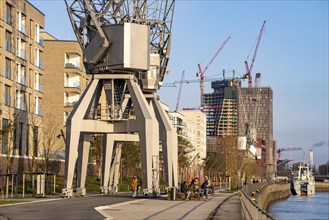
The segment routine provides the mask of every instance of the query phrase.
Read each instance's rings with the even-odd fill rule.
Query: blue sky
[[[314,149],[315,164],[318,165],[329,160],[328,133],[328,83],[328,62],[329,58],[328,45],[328,7],[328,1],[195,1],[177,0],[175,10],[173,26],[173,36],[171,56],[169,64],[170,74],[166,76],[164,82],[172,82],[180,79],[182,71],[185,70],[185,79],[196,79],[197,66],[198,62],[204,67],[225,39],[230,35],[231,38],[206,73],[208,77],[216,75],[220,78],[223,68],[227,71],[234,69],[240,77],[244,72],[244,62],[248,56],[250,64],[256,42],[263,20],[267,21],[252,73],[262,72],[262,86],[269,86],[273,89],[274,131],[274,138],[277,142],[278,148],[289,147],[290,145],[303,147],[308,159],[308,149]],[[63,0],[29,0],[45,14],[45,30],[59,39],[75,39]],[[198,83],[183,84],[180,107],[189,107],[200,106],[200,92]],[[163,87],[158,93],[163,101],[173,110],[176,104],[178,88]],[[300,161],[303,156],[303,151],[294,151],[291,155],[295,161]],[[211,92],[210,83],[206,83],[206,92]],[[290,152],[281,154],[285,158],[290,158]],[[315,143],[324,142],[322,146],[312,147]]]

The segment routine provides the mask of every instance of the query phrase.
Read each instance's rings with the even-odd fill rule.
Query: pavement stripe
[[[118,203],[106,206],[101,206],[95,207],[95,210],[105,217],[106,220],[110,220],[114,219],[113,217],[107,214],[104,210],[105,210],[117,207],[124,205],[132,204],[134,203],[141,202],[146,200],[148,199],[139,199],[137,200],[132,200],[120,203]]]

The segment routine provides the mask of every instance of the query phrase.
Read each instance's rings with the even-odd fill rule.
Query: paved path
[[[151,199],[137,198],[133,199],[130,194],[104,195],[99,195],[89,196],[82,198],[37,200],[33,202],[25,204],[19,204],[0,206],[0,220],[5,220],[50,219],[62,219],[60,220],[83,219],[93,220],[112,219],[135,219],[133,220],[146,219],[160,220],[185,219],[201,220],[210,219],[241,219],[241,207],[238,193],[228,193],[218,192],[213,196],[209,196],[208,201],[201,200],[175,201],[167,200],[166,196]]]
[[[155,220],[170,219],[191,219],[189,220],[218,219],[224,217],[227,219],[241,219],[241,208],[238,193],[217,193],[213,196],[209,197],[208,201],[201,200],[183,201],[175,201],[167,200],[165,197],[153,199],[138,199],[121,203],[98,207],[94,208],[107,219],[149,219]]]

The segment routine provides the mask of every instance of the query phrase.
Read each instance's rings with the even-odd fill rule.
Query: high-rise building
[[[243,137],[246,133],[246,124],[251,117],[256,117],[256,130],[257,138],[265,142],[266,144],[266,170],[267,176],[271,176],[275,170],[275,151],[273,144],[273,90],[269,87],[254,88],[241,88],[240,93],[238,97],[238,135]],[[254,107],[258,101],[258,107],[257,109]]]
[[[181,114],[185,116],[185,118],[188,122],[187,123],[187,127],[190,127],[194,132],[194,142],[192,143],[195,148],[196,152],[200,154],[200,158],[206,158],[206,115],[203,113],[199,111],[192,112],[188,111],[182,111]]]
[[[44,93],[40,82],[44,76],[44,66],[40,55],[44,52],[43,40],[40,36],[40,31],[44,26],[44,14],[27,1],[23,0],[18,1],[10,0],[0,0],[0,88],[1,92],[0,101],[0,122],[1,127],[10,123],[10,121],[17,117],[17,122],[13,135],[13,146],[9,147],[8,135],[2,136],[1,151],[1,155],[13,154],[21,157],[26,156],[40,156],[41,152],[38,148],[38,136],[39,125],[42,120],[43,111],[42,110]]]
[[[267,87],[263,87],[243,88],[238,81],[229,79],[212,82],[213,93],[205,93],[202,100],[204,111],[207,117],[207,153],[214,153],[218,154],[218,150],[222,142],[223,138],[232,137],[246,136],[249,131],[257,135],[253,140],[259,140],[266,144],[266,157],[265,159],[267,176],[272,175],[275,170],[275,148],[273,151],[273,93],[271,88]],[[251,123],[256,124],[256,131],[254,132],[255,129],[246,130]],[[262,152],[259,148],[257,152]],[[262,146],[261,144],[257,146]]]
[[[207,137],[214,137],[237,136],[237,110],[236,106],[237,92],[237,88],[233,79],[228,79],[226,80],[221,80],[212,82],[211,86],[214,91],[211,93],[205,93],[202,98],[202,105],[205,113],[207,117]]]
[[[77,41],[63,40],[59,40],[48,33],[42,31],[41,35],[44,39],[44,43],[45,47],[42,55],[45,65],[45,76],[42,80],[42,84],[44,85],[44,91],[45,95],[44,100],[44,114],[51,116],[54,124],[62,128],[63,132],[58,132],[58,136],[61,140],[56,143],[56,149],[64,150],[65,142],[61,135],[65,133],[65,127],[66,119],[81,96],[87,85],[90,78],[86,74],[85,69],[82,62],[83,60],[82,50]]]

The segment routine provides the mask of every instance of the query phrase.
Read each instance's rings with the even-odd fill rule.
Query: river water
[[[324,219],[329,220],[329,192],[318,192],[313,196],[294,196],[292,195],[288,198],[284,200],[280,200],[270,205],[268,212],[275,218],[279,220],[284,219],[291,220],[295,219],[304,220],[308,219],[311,220]]]

